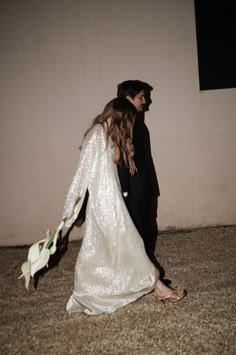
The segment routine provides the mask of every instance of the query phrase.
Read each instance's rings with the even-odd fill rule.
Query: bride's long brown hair
[[[107,135],[111,140],[113,144],[113,162],[116,164],[121,164],[123,160],[132,175],[135,173],[136,169],[134,158],[133,133],[133,127],[136,115],[136,110],[134,106],[130,101],[125,98],[116,98],[107,103],[102,113],[97,116],[94,120],[91,127],[89,129],[85,134],[85,135],[97,124],[101,124],[106,131]]]

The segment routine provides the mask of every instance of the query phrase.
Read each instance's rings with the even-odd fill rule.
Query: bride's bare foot
[[[155,287],[154,294],[157,299],[157,300],[166,301],[175,302],[179,301],[186,296],[186,291],[184,290],[174,290],[170,288],[165,285],[159,280],[158,280]]]

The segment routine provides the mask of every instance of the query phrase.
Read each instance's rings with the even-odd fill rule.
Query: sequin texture
[[[80,206],[82,204],[87,188],[90,196],[87,205],[84,235],[82,245],[76,261],[74,277],[74,291],[67,304],[68,313],[77,312],[82,312],[90,314],[110,313],[127,304],[134,301],[145,294],[153,290],[155,283],[159,276],[159,272],[150,261],[146,254],[143,242],[136,229],[127,211],[123,198],[118,177],[116,165],[113,163],[111,143],[107,139],[105,129],[100,125],[95,125],[85,138],[83,143],[77,170],[68,193],[64,209],[63,216],[69,216],[72,212],[74,203],[77,197],[81,196]]]

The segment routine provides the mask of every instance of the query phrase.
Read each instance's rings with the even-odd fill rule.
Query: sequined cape
[[[94,126],[84,139],[80,156],[78,168],[75,175],[68,193],[64,209],[63,216],[70,216],[77,196],[81,196],[80,205],[81,207],[87,188],[89,192],[89,197],[87,205],[84,235],[82,245],[76,261],[74,277],[74,289],[66,308],[69,313],[76,312],[83,312],[87,314],[93,314],[110,313],[134,301],[145,294],[153,290],[155,283],[159,276],[159,272],[150,261],[146,254],[143,242],[134,225],[125,206],[121,190],[116,166],[112,159],[112,146],[102,125]],[[72,220],[76,220],[76,214]]]

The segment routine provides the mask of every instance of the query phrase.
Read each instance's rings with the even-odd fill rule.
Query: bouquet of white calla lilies
[[[48,266],[49,259],[51,255],[55,253],[57,248],[56,247],[58,236],[60,232],[68,221],[74,216],[78,213],[77,205],[80,200],[79,196],[76,201],[70,218],[64,217],[61,222],[57,228],[52,234],[50,230],[47,231],[47,237],[44,239],[39,241],[34,244],[29,248],[27,261],[22,264],[21,269],[22,273],[19,277],[19,279],[23,277],[25,278],[25,286],[27,290],[29,287],[30,277],[34,277],[35,273],[37,272],[46,266]]]
[[[35,273],[41,269],[48,265],[48,260],[49,262],[50,255],[54,254],[56,250],[56,244],[59,232],[63,227],[65,222],[62,222],[55,232],[51,233],[49,229],[47,232],[47,238],[37,242],[30,247],[28,253],[28,260],[22,264],[21,269],[22,275],[18,278],[25,277],[25,286],[28,290],[29,285],[30,277],[34,277]]]

